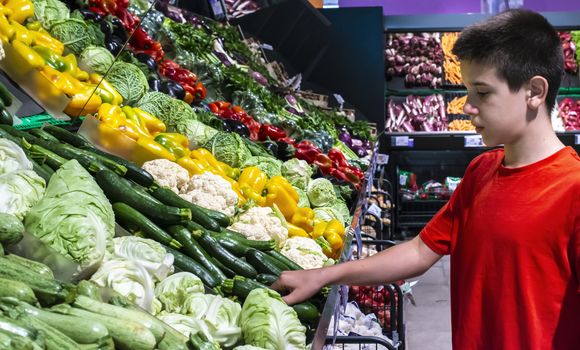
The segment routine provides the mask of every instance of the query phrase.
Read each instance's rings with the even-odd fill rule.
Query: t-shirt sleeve
[[[572,261],[573,267],[572,267],[575,272],[575,276],[578,287],[577,288],[577,292],[580,296],[580,216],[577,216],[575,224],[575,231],[573,237],[573,257]]]
[[[457,205],[457,198],[461,189],[461,185],[459,185],[452,195],[451,198],[435,215],[423,229],[420,233],[420,237],[427,246],[436,253],[440,255],[446,255],[450,254],[451,242],[451,237],[455,220],[455,209]]]

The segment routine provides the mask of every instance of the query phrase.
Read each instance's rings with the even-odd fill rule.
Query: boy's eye
[[[479,92],[478,90],[477,94],[478,96],[483,97],[489,94],[489,92]]]

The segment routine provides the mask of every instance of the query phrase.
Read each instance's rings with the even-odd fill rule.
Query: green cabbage
[[[106,48],[98,46],[89,46],[82,51],[79,58],[78,64],[80,68],[91,73],[95,72],[104,76],[113,64],[115,60],[114,56],[109,52]]]
[[[188,338],[192,334],[196,334],[200,332],[204,334],[210,340],[209,332],[207,329],[207,327],[203,321],[194,317],[189,316],[177,313],[170,313],[163,311],[157,317],[162,321],[170,326]]]
[[[206,334],[210,340],[216,341],[224,347],[229,348],[235,345],[241,339],[242,333],[241,328],[239,327],[241,308],[240,304],[229,299],[217,295],[203,294],[191,294],[184,303],[182,312],[203,321],[209,334]]]
[[[339,217],[336,219],[338,219],[344,223],[345,225],[350,223],[351,222],[350,217],[350,211],[348,207],[345,202],[341,200],[336,200],[331,206],[331,207]]]
[[[32,208],[26,217],[24,222],[27,232],[34,235],[60,253],[78,263],[82,269],[99,265],[105,254],[106,246],[114,236],[115,228],[115,220],[112,208],[104,194],[91,175],[75,160],[70,160],[60,167],[51,178],[48,184],[44,198]]]
[[[145,94],[137,103],[137,107],[149,113],[158,118],[166,124],[168,128],[175,128],[182,120],[197,119],[193,109],[186,103],[161,92],[152,91]]]
[[[18,219],[23,220],[32,207],[40,201],[45,191],[45,181],[32,170],[20,170],[0,175],[0,212],[15,215]]]
[[[102,287],[107,287],[112,289],[122,295],[126,297],[132,302],[151,313],[153,313],[154,283],[151,277],[145,268],[137,262],[128,260],[109,260],[100,266],[100,268],[91,276],[91,281]]]
[[[219,132],[212,127],[208,126],[201,122],[193,119],[188,119],[180,121],[175,125],[174,129],[175,131],[188,137],[190,149],[196,149],[200,147],[207,142],[214,136]]]
[[[333,219],[343,220],[341,214],[337,212],[334,208],[333,208],[329,206],[327,207],[320,207],[314,208],[315,218],[324,221],[329,221]]]
[[[136,262],[143,266],[151,275],[156,281],[160,281],[166,278],[169,274],[173,272],[173,263],[174,259],[173,255],[167,253],[161,244],[153,240],[134,236],[125,236],[113,238],[114,250],[112,259],[124,259]]]
[[[70,11],[64,3],[57,0],[32,0],[33,5],[34,9],[34,16],[36,20],[40,21],[45,29],[50,29],[53,21],[58,20],[62,20],[69,19],[70,15]]]
[[[183,305],[187,297],[192,294],[204,293],[204,287],[202,282],[198,277],[191,273],[187,272],[179,272],[166,278],[155,287],[155,296],[161,303],[165,311],[172,313],[181,313]]]
[[[308,207],[308,209],[311,205],[307,195],[305,191],[301,189],[294,186],[293,187],[296,192],[297,192],[299,197],[298,202],[298,207]]]
[[[217,159],[235,168],[239,168],[243,164],[252,156],[250,151],[245,144],[245,143],[239,135],[235,133],[223,132],[219,132],[203,146],[208,149]]]
[[[300,322],[296,313],[292,308],[286,304],[278,293],[269,289],[254,289],[248,296],[243,304],[240,322],[244,339],[246,344],[276,350],[306,349],[306,338],[305,333],[306,329]]]
[[[147,92],[149,87],[148,86],[147,78],[143,72],[136,66],[130,63],[122,62],[116,62],[110,69],[105,79],[110,82],[113,86],[122,96],[125,104],[133,105],[143,97]]]
[[[259,156],[255,156],[248,159],[243,163],[241,167],[242,169],[251,166],[255,166],[262,170],[270,178],[276,176],[281,176],[281,170],[282,162],[276,158],[270,157]]]
[[[86,47],[91,46],[94,42],[93,30],[82,20],[69,18],[61,20],[53,21],[49,31],[52,36],[63,43],[65,47],[65,53],[71,52],[78,56]]]
[[[293,158],[282,164],[281,170],[281,174],[294,186],[302,190],[306,191],[307,188],[313,173],[313,169],[306,161]]]
[[[243,346],[238,346],[232,349],[235,350],[267,350],[261,347],[258,347],[250,345],[241,345]]]
[[[323,178],[318,178],[313,180],[308,184],[307,193],[309,200],[313,207],[317,207],[328,206],[334,203],[337,199],[336,194],[334,190],[333,184],[327,179]]]
[[[26,155],[20,146],[14,142],[4,138],[0,138],[0,175],[15,171],[22,170],[32,170],[33,166],[30,160],[26,156]]]

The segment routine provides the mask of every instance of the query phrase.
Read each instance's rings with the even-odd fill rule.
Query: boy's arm
[[[360,260],[348,262],[329,267],[317,269],[300,271],[284,271],[280,277],[271,287],[283,293],[290,293],[283,297],[288,304],[294,304],[308,299],[326,285],[333,284],[364,285],[371,285],[384,284],[420,275],[440,259],[441,255],[434,252],[417,236],[412,240],[385,250],[373,256]]]

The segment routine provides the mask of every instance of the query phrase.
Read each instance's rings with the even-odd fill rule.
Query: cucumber
[[[220,232],[215,234],[221,236],[226,236],[232,239],[236,240],[240,243],[244,245],[258,250],[265,251],[271,250],[275,248],[277,244],[274,240],[260,241],[247,239],[243,234],[227,229],[225,229]]]
[[[14,119],[13,116],[10,112],[5,109],[1,109],[0,112],[0,124],[10,125],[11,127],[14,123]]]
[[[183,245],[182,251],[187,255],[198,262],[208,270],[215,278],[218,284],[221,284],[226,278],[225,274],[211,261],[209,255],[203,249],[196,240],[192,239],[191,232],[184,227],[179,225],[175,225],[167,228],[167,230],[171,236]]]
[[[96,173],[102,170],[106,170],[107,168],[105,165],[94,157],[82,153],[68,147],[63,144],[48,141],[41,139],[37,138],[34,140],[28,142],[38,145],[48,150],[53,152],[62,157],[68,160],[72,159],[76,159],[86,170],[92,173]],[[118,170],[123,172],[123,169]]]
[[[23,237],[24,227],[23,223],[15,216],[11,214],[4,213],[0,213],[0,242],[3,246],[7,246],[18,243]]]
[[[24,302],[28,303],[33,304],[37,302],[37,300],[32,289],[26,284],[22,282],[10,280],[8,279],[0,278],[0,298],[9,297],[15,298]]]
[[[111,170],[117,174],[123,176],[125,176],[128,170],[126,167],[108,158],[87,150],[76,148],[70,145],[66,144],[61,144],[61,147],[65,148],[72,152],[74,152],[93,158],[98,161]]]
[[[0,124],[0,128],[11,135],[16,138],[21,139],[23,138],[29,142],[31,142],[37,139],[35,136],[19,130],[11,126],[7,125]]]
[[[76,297],[76,289],[74,285],[65,284],[52,279],[47,279],[35,272],[3,257],[0,260],[0,278],[8,279],[25,283],[33,290],[36,296],[42,304],[51,305],[57,302],[70,302]]]
[[[187,256],[175,250],[168,247],[164,247],[166,251],[174,256],[174,265],[178,267],[180,270],[193,273],[194,274],[201,279],[203,283],[212,288],[218,286],[216,279],[205,268],[195,261]]]
[[[22,144],[20,142],[20,139],[12,135],[5,130],[1,128],[0,129],[0,138],[5,138],[18,144],[18,145]],[[0,125],[2,124],[1,122]]]
[[[33,158],[31,161],[33,165],[33,171],[38,175],[44,179],[47,184],[48,182],[54,173],[54,172],[48,165],[44,164],[40,164],[36,161]]]
[[[36,340],[39,334],[37,330],[29,326],[25,326],[20,322],[0,315],[0,332],[1,332],[10,336],[17,336],[31,339],[32,340]]]
[[[269,274],[263,274],[261,273],[257,275],[256,280],[256,281],[266,285],[269,286],[271,286],[278,278],[277,276]]]
[[[304,323],[317,323],[321,316],[319,311],[313,303],[307,302],[303,302],[301,303],[292,305],[292,307],[297,314],[300,321]]]
[[[32,129],[28,131],[29,133],[38,138],[42,139],[46,141],[60,143],[60,142],[57,138],[41,129],[39,128],[35,128],[37,129]]]
[[[140,193],[135,191],[131,186],[128,181],[109,170],[104,170],[99,172],[95,175],[95,179],[108,198],[112,202],[121,202],[133,207],[144,215],[153,220],[169,224],[178,224],[184,221],[191,219],[191,211],[187,208],[182,208],[172,207],[160,204],[158,201],[148,200]]]
[[[89,146],[85,146],[80,149],[92,152],[107,158],[117,163],[126,167],[127,171],[125,177],[144,187],[148,187],[154,184],[154,178],[150,173],[143,169],[138,166],[134,163],[106,152],[93,148]]]
[[[27,143],[25,146],[30,154],[31,158],[34,160],[42,159],[43,164],[45,164],[51,168],[51,169],[56,170],[65,163],[68,161],[64,158],[51,151],[48,150],[41,146],[34,144]]]
[[[219,223],[207,215],[205,211],[201,210],[201,207],[182,198],[168,188],[155,186],[150,189],[151,195],[166,205],[187,208],[189,208],[191,212],[191,216],[192,220],[200,225],[204,228],[214,231],[220,231],[221,229]]]
[[[0,83],[0,100],[4,106],[8,107],[12,105],[13,99],[12,100],[12,95],[4,85],[5,84]]]
[[[261,273],[270,274],[279,277],[282,271],[280,268],[271,261],[269,256],[265,253],[255,249],[250,249],[250,251],[246,254],[246,258],[250,264],[255,267],[257,271]]]
[[[239,275],[251,278],[255,278],[258,272],[251,265],[232,254],[223,247],[205,230],[196,230],[191,233],[193,238],[197,240],[204,249],[212,256],[216,259]]]
[[[158,242],[179,249],[183,246],[182,245],[141,213],[125,203],[117,202],[112,205],[116,220],[121,226],[131,232],[140,232],[145,236]]]
[[[42,129],[61,141],[69,144],[75,147],[80,147],[78,148],[86,147],[93,148],[91,143],[79,134],[71,132],[63,128],[56,126],[51,125],[47,125]]]
[[[247,252],[251,248],[226,235],[216,234],[214,236],[218,243],[223,246],[227,250],[238,257],[244,257]]]
[[[271,250],[265,253],[269,255],[274,259],[277,260],[284,264],[287,268],[287,270],[303,270],[303,268],[299,265],[279,252],[275,250]]]
[[[6,259],[29,269],[40,275],[45,278],[50,279],[54,279],[54,275],[52,270],[49,267],[42,263],[21,257],[17,255],[13,254],[5,255],[5,259]]]

